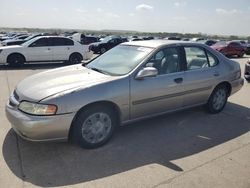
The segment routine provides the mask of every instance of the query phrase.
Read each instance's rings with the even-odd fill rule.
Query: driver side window
[[[47,38],[41,38],[32,43],[29,47],[41,47],[48,46],[48,42]]]
[[[162,75],[172,73],[179,72],[180,70],[180,60],[179,56],[178,49],[174,47],[170,47],[159,51],[154,55],[146,65],[146,67],[153,67],[157,69],[158,71],[158,75]]]

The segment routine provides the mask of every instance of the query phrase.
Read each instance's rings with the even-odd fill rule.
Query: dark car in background
[[[42,34],[34,34],[36,35],[32,35],[27,37],[23,39],[19,38],[20,39],[15,39],[7,41],[3,41],[2,44],[4,46],[5,46],[20,45],[26,42],[27,42],[27,41],[39,36],[46,36]]]
[[[89,46],[89,50],[93,51],[94,53],[98,53],[102,54],[109,50],[110,49],[120,44],[121,43],[123,43],[123,39],[119,36],[107,36],[109,37],[105,37],[102,41],[94,43]]]
[[[246,51],[246,47],[244,46],[239,42],[231,41],[232,42],[221,41],[219,42],[218,42],[211,46],[214,49],[222,53],[223,55],[227,56],[231,57],[229,56],[233,56],[235,55],[239,57],[243,57]]]
[[[247,44],[245,53],[248,55],[250,55],[250,44]]]
[[[85,36],[81,38],[81,44],[86,45],[87,45],[98,42],[100,41],[99,37],[91,36]]]
[[[245,65],[245,69],[244,74],[245,79],[250,82],[250,58]]]
[[[209,46],[211,46],[215,44],[216,43],[218,42],[215,40],[209,39],[207,40],[201,40],[197,41],[197,42],[208,45]]]

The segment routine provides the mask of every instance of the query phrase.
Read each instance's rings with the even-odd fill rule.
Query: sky
[[[13,27],[46,28],[84,29],[89,30],[101,30],[105,29],[120,30],[130,30],[146,32],[167,32],[190,33],[197,33],[199,32],[208,34],[231,35],[250,36],[250,0],[122,0],[34,0],[0,0],[0,27]]]

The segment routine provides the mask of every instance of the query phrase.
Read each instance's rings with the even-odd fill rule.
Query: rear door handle
[[[183,78],[176,78],[175,80],[174,78],[174,82],[178,83],[182,83],[183,82]]]
[[[217,72],[213,72],[215,73],[213,75],[217,77],[217,76],[221,75]]]

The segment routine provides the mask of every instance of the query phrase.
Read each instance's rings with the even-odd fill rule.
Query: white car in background
[[[12,46],[0,47],[0,63],[7,63],[11,66],[20,66],[27,62],[38,62],[65,61],[70,63],[68,64],[73,64],[78,63],[84,60],[91,58],[92,54],[89,50],[88,46],[81,44],[71,39],[65,37],[51,36],[41,36],[30,40],[26,42],[21,45]]]

